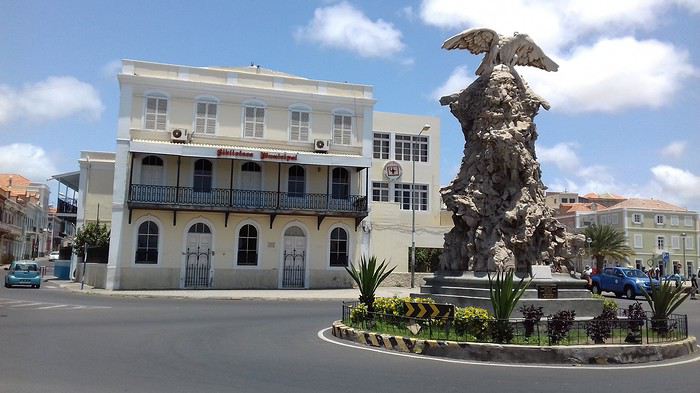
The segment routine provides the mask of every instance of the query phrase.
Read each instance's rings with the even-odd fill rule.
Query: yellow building
[[[375,113],[372,86],[312,80],[256,67],[228,68],[202,68],[124,60],[119,77],[121,93],[113,173],[100,173],[101,164],[109,165],[109,154],[82,152],[79,217],[89,221],[98,205],[111,204],[111,223],[110,257],[103,274],[96,274],[96,285],[112,289],[147,288],[311,288],[348,287],[351,283],[344,268],[367,252],[389,260],[404,272],[408,269],[406,229],[411,227],[411,160],[416,159],[416,245],[442,247],[442,233],[438,233],[440,219],[439,174],[439,124],[437,118]],[[383,171],[390,160],[403,173],[386,178]],[[427,134],[416,136],[427,122],[432,126]],[[379,158],[373,161],[379,144]]]

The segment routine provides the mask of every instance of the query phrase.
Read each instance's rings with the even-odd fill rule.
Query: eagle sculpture
[[[487,53],[476,71],[476,75],[490,74],[496,64],[504,64],[510,67],[516,65],[533,66],[548,71],[558,71],[558,65],[543,53],[542,49],[526,34],[515,33],[512,37],[499,36],[494,30],[484,28],[476,28],[466,30],[448,39],[443,43],[442,48],[447,50],[460,49],[467,49],[473,54]]]

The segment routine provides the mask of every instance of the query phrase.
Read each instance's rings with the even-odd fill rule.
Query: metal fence
[[[345,195],[341,198],[334,198],[333,194],[295,193],[267,191],[212,188],[205,190],[198,190],[192,187],[183,187],[133,184],[130,188],[129,201],[159,205],[177,205],[181,204],[194,206],[269,209],[347,212],[367,212],[367,197],[360,195]]]
[[[499,343],[546,346],[555,345],[573,345],[661,343],[679,341],[688,338],[687,315],[674,315],[664,320],[654,320],[649,313],[644,319],[628,319],[621,311],[617,318],[604,320],[595,319],[564,321],[548,316],[536,322],[522,319],[496,320],[472,320],[467,323],[446,319],[409,318],[402,315],[362,312],[352,312],[359,302],[344,302],[342,306],[342,320],[346,325],[362,330],[422,339],[443,340],[466,342]]]

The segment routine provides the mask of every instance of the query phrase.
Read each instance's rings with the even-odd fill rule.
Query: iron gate
[[[208,288],[211,286],[210,271],[210,259],[211,253],[210,249],[206,249],[206,251],[201,251],[198,245],[197,250],[191,250],[187,247],[186,256],[185,288]]]
[[[291,253],[284,251],[283,278],[282,286],[285,288],[304,288],[305,270],[305,251],[297,252],[294,248]]]

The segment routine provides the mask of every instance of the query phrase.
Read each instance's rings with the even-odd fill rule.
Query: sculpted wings
[[[553,72],[558,70],[558,65],[553,60],[546,56],[540,47],[526,34],[519,34],[510,40],[505,46],[511,46],[505,50],[505,51],[512,50],[515,55],[517,55],[517,59],[514,65],[533,66],[544,70]],[[500,52],[505,52],[503,47]]]
[[[460,49],[467,49],[474,55],[490,51],[493,44],[498,42],[499,38],[497,33],[491,29],[481,28],[475,28],[466,30],[448,39],[443,43],[442,48],[447,50]]]

